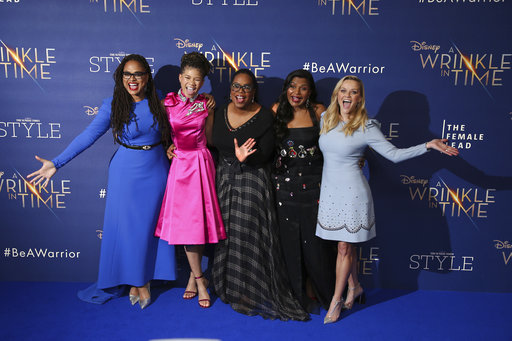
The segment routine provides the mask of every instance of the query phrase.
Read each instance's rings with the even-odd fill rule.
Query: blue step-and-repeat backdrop
[[[212,93],[219,104],[227,100],[229,79],[235,68],[250,68],[259,78],[261,104],[269,107],[278,97],[285,76],[294,69],[303,68],[313,73],[321,101],[327,105],[335,83],[346,74],[355,74],[365,82],[369,115],[378,119],[387,138],[400,148],[443,136],[460,150],[460,156],[451,158],[436,152],[395,165],[371,151],[367,154],[368,172],[376,207],[378,237],[359,250],[361,280],[370,287],[510,292],[512,288],[512,207],[512,159],[511,155],[512,91],[511,0],[145,0],[0,0],[0,217],[0,281],[95,281],[101,240],[109,160],[115,149],[110,132],[56,174],[48,187],[33,193],[26,184],[26,175],[41,167],[33,155],[50,159],[60,153],[68,143],[92,121],[103,99],[112,95],[112,73],[125,54],[140,53],[149,60],[158,89],[165,93],[178,89],[178,65],[183,52],[200,51],[215,66],[203,90]]]

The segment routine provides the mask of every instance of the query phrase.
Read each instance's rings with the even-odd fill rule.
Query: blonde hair
[[[362,82],[357,76],[349,75],[342,78],[336,85],[331,96],[331,102],[322,118],[323,122],[322,128],[319,134],[324,134],[335,128],[340,123],[341,119],[340,109],[338,101],[338,94],[344,81],[349,80],[355,81],[359,84],[361,100],[358,106],[357,106],[355,115],[345,124],[341,130],[344,132],[346,136],[351,135],[362,126],[363,130],[368,119],[367,111],[365,107],[365,100],[364,87]]]

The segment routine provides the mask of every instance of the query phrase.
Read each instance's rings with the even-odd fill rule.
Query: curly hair
[[[120,64],[116,69],[113,75],[115,83],[113,94],[113,99],[111,105],[111,125],[114,141],[118,138],[122,138],[125,126],[128,125],[134,113],[134,101],[132,97],[125,88],[123,82],[123,73],[126,63],[130,61],[136,61],[142,65],[148,77],[148,79],[144,95],[148,100],[150,110],[153,115],[153,123],[152,128],[157,123],[161,134],[161,140],[165,147],[169,146],[171,141],[170,132],[170,125],[166,114],[160,103],[153,80],[149,64],[143,56],[136,54],[131,54],[124,57]]]
[[[207,76],[210,71],[211,65],[204,55],[198,52],[191,52],[183,55],[181,59],[180,74],[182,74],[187,67],[195,68],[200,70],[203,78]]]
[[[315,126],[317,126],[318,122],[315,111],[315,104],[317,104],[317,93],[313,77],[310,72],[300,69],[292,71],[286,78],[280,95],[278,99],[278,105],[274,122],[274,130],[276,137],[276,143],[280,143],[283,138],[289,134],[288,123],[294,119],[294,111],[288,100],[287,92],[290,86],[291,81],[296,77],[306,79],[308,83],[311,93],[309,97],[309,106],[306,107],[310,115],[312,121]]]

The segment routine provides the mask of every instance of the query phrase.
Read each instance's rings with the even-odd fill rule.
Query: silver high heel
[[[138,302],[139,302],[140,297],[139,296],[130,294],[129,296],[129,300],[130,300],[132,306],[136,304]]]
[[[360,304],[364,304],[366,301],[366,296],[364,290],[359,294],[360,295],[355,296],[352,302],[345,302],[343,306],[343,309],[349,310],[352,309],[354,302],[356,302]],[[360,287],[363,288],[359,285],[361,284],[359,282],[355,287],[351,288],[348,288],[348,290],[353,291]]]
[[[324,324],[328,324],[333,323],[339,320],[341,315],[341,307],[340,309],[340,313],[336,319],[333,319],[332,316],[332,312],[334,312],[340,304],[341,305],[343,306],[344,302],[343,298],[339,299],[341,300],[335,302],[335,305],[332,310],[331,314],[327,314],[324,319]]]
[[[141,298],[137,295],[132,295],[130,292],[129,297],[129,299],[132,306],[136,304],[139,300]],[[130,291],[131,293],[131,290]]]
[[[146,299],[139,299],[139,304],[141,308],[142,309],[146,308],[151,302],[151,296],[150,296]],[[150,289],[150,285],[148,281],[147,288],[149,295],[151,295]]]

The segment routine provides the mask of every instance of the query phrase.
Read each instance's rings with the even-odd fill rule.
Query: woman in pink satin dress
[[[205,97],[198,94],[211,65],[201,53],[193,52],[184,55],[181,60],[179,80],[182,88],[176,93],[169,93],[162,102],[166,110],[171,127],[171,134],[175,149],[170,169],[165,193],[155,235],[173,245],[184,245],[191,272],[183,298],[191,299],[198,295],[199,304],[203,309],[211,306],[210,298],[206,289],[209,282],[203,277],[201,262],[205,243],[215,243],[226,238],[226,236],[215,188],[215,168],[212,157],[207,147],[207,140],[211,140],[211,130],[213,122],[213,110],[208,111]]]

